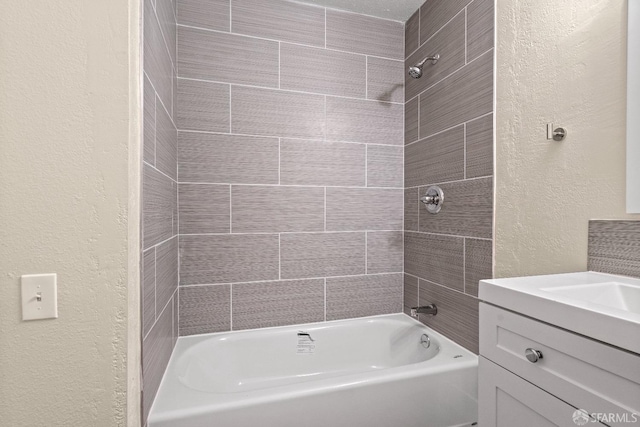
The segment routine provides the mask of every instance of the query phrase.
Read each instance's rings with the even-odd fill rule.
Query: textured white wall
[[[589,219],[612,219],[633,217],[625,214],[625,188],[626,0],[497,0],[497,64],[495,268],[496,277],[527,275],[585,270],[587,265],[587,228]],[[569,135],[564,142],[546,141],[546,122],[566,127]]]
[[[26,1],[0,0],[0,414],[0,424],[8,426],[107,426],[126,425],[128,416],[135,422],[137,408],[127,407],[127,398],[136,403],[138,396],[126,391],[137,387],[136,350],[138,274],[136,262],[128,257],[138,255],[138,240],[127,237],[140,232],[135,210],[137,181],[129,182],[129,149],[135,154],[139,83],[129,80],[138,67],[136,1],[119,0],[101,1]],[[59,319],[22,322],[20,304],[20,274],[58,272]],[[127,329],[132,328],[134,348],[128,354]],[[133,299],[129,307],[127,285],[130,276]],[[128,372],[128,358],[133,367]]]

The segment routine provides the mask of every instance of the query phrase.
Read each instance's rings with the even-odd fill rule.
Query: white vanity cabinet
[[[635,354],[496,306],[483,302],[480,305],[479,421],[479,427],[510,426],[526,427],[563,426],[571,427],[577,425],[640,426],[640,386],[640,355]],[[574,412],[579,408],[590,414],[603,414],[597,416],[603,423],[582,418]]]

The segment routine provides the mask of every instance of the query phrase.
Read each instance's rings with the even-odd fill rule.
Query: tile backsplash
[[[605,273],[629,276],[640,278],[640,221],[626,220],[593,220],[589,222],[588,270]]]
[[[180,271],[180,335],[255,328],[397,312],[402,310],[404,75],[403,49],[404,27],[403,23],[281,0],[177,0],[177,115],[178,135],[177,176]]]

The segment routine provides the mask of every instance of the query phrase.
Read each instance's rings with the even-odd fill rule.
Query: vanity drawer
[[[640,356],[631,353],[544,323],[485,303],[480,303],[480,354],[490,360],[574,406],[586,410],[590,413],[640,414]],[[530,362],[524,354],[527,349],[537,350],[543,355],[537,362]],[[613,422],[605,422],[612,426],[629,425],[628,421],[619,423]]]

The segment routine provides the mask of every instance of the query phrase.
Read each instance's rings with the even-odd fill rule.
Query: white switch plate
[[[57,274],[34,274],[32,275],[21,275],[22,297],[22,320],[28,320],[45,319],[58,317],[57,304]]]

